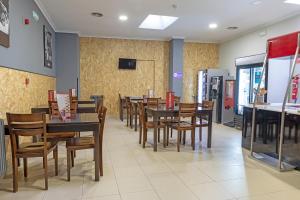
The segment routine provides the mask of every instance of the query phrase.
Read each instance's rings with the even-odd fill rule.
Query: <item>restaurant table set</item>
[[[70,177],[71,165],[74,166],[74,157],[76,156],[75,152],[78,150],[94,148],[95,176],[95,181],[99,181],[99,177],[103,175],[102,150],[103,131],[104,127],[106,113],[106,109],[103,105],[103,102],[99,103],[94,100],[82,101],[75,100],[69,97],[69,105],[65,109],[69,109],[69,111],[65,110],[61,111],[58,107],[60,107],[58,101],[49,101],[49,106],[40,106],[31,109],[32,114],[15,114],[7,113],[7,120],[5,120],[5,135],[10,135],[12,154],[13,192],[18,192],[18,167],[20,164],[20,158],[23,158],[24,172],[24,177],[26,178],[28,174],[27,170],[27,159],[33,157],[43,157],[43,164],[45,180],[45,189],[48,190],[48,176],[47,155],[53,152],[53,156],[55,164],[55,175],[58,176],[58,148],[57,143],[60,141],[65,141],[67,150],[67,159],[68,171],[66,180],[70,181]],[[93,136],[85,137],[80,136],[80,132],[93,132]],[[22,137],[22,141],[27,137],[28,139],[24,142],[19,141],[19,137]],[[83,104],[88,104],[88,107],[79,107]],[[72,105],[76,105],[75,106],[73,111]],[[32,140],[32,142],[26,142]]]
[[[160,126],[161,119],[175,119],[179,117],[180,113],[180,107],[186,104],[179,103],[181,97],[176,97],[178,98],[177,102],[173,100],[175,96],[169,98],[167,93],[166,101],[158,97],[158,106],[147,106],[147,100],[152,98],[147,98],[146,94],[142,97],[123,97],[123,99],[120,95],[120,118],[123,122],[123,109],[127,109],[131,110],[127,114],[127,125],[132,128],[136,131],[138,130],[138,121],[140,128],[140,139],[143,134],[145,128],[144,128],[141,120],[139,120],[141,113],[139,109],[142,103],[144,107],[145,117],[146,122],[148,118],[151,115],[153,126],[153,150],[157,152],[157,145],[159,138],[158,138]],[[195,127],[199,127],[200,137],[201,139],[202,135],[202,127],[208,127],[207,136],[207,148],[211,148],[212,138],[212,124],[213,106],[206,106],[196,103],[195,115],[195,119],[200,119],[201,123],[195,121]],[[130,100],[130,104],[126,103],[126,98]],[[185,137],[185,130],[184,132],[184,139]],[[206,123],[202,123],[203,120]]]

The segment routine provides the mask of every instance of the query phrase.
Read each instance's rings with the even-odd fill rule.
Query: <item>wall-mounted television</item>
[[[119,58],[119,69],[123,69],[134,70],[136,69],[136,59],[135,59]]]

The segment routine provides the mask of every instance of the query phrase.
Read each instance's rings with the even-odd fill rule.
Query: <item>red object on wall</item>
[[[54,95],[55,97],[54,92],[55,94],[54,90],[48,90],[48,101],[55,101],[55,98]]]
[[[29,78],[25,78],[25,82],[26,88],[28,86],[30,82]]]
[[[27,17],[25,20],[24,18],[24,23],[25,25],[29,25],[30,23],[30,21]]]
[[[274,38],[272,38],[268,40],[269,44],[269,54],[268,58],[275,58],[284,57],[288,56],[295,55],[298,42],[298,35],[300,32],[295,32],[290,34],[289,34]]]
[[[292,92],[291,96],[292,100],[295,100],[296,101],[298,97],[298,93],[299,83],[300,75],[297,75],[293,77],[292,84]]]
[[[226,80],[225,91],[224,102],[224,106],[226,110],[228,110],[234,108],[234,97],[235,81],[233,80]]]
[[[170,91],[166,93],[166,107],[167,109],[174,108],[174,92]]]

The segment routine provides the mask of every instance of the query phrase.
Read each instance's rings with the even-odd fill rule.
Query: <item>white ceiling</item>
[[[184,38],[189,41],[210,42],[220,42],[228,40],[247,32],[256,30],[263,27],[290,17],[300,14],[300,5],[284,4],[282,0],[262,0],[261,4],[256,6],[252,4],[253,0],[36,0],[39,5],[47,14],[51,19],[55,27],[56,31],[65,32],[76,32],[83,36],[89,36],[115,38],[150,39],[167,40],[173,38]],[[147,30],[139,29],[138,27],[148,14],[154,14],[180,17],[175,23],[165,30]],[[219,23],[219,28],[215,30],[210,30],[207,25],[212,22]],[[103,13],[104,17],[100,18],[91,17],[90,13],[95,11]],[[118,17],[122,14],[127,15],[129,19],[125,22],[118,21]],[[230,26],[237,26],[240,28],[234,31],[224,30]],[[177,4],[177,9],[172,8],[172,4]]]

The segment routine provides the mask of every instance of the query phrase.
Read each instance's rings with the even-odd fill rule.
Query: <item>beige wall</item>
[[[80,38],[80,87],[81,99],[87,99],[92,94],[103,94],[105,97],[105,104],[108,108],[109,114],[117,116],[118,112],[118,92],[122,95],[139,96],[146,94],[148,89],[155,89],[155,96],[164,97],[168,87],[169,48],[169,42],[159,41],[132,40],[118,39],[85,38]],[[218,63],[218,44],[185,43],[184,50],[184,101],[192,101],[192,96],[196,91],[196,85],[197,71],[202,68],[217,67]],[[122,57],[127,58],[134,58],[138,60],[137,65],[137,70],[118,70],[118,59]]]
[[[31,73],[0,67],[0,95],[1,99],[0,104],[0,118],[6,118],[6,112],[23,113],[30,113],[32,107],[39,105],[47,105],[48,97],[48,90],[55,89],[55,78],[37,74]],[[29,78],[29,83],[26,87],[25,82],[25,78]]]
[[[193,102],[193,96],[197,94],[197,74],[199,70],[203,69],[214,68],[218,68],[219,58],[219,48],[218,44],[204,43],[184,43],[184,56],[183,79],[183,102]]]

